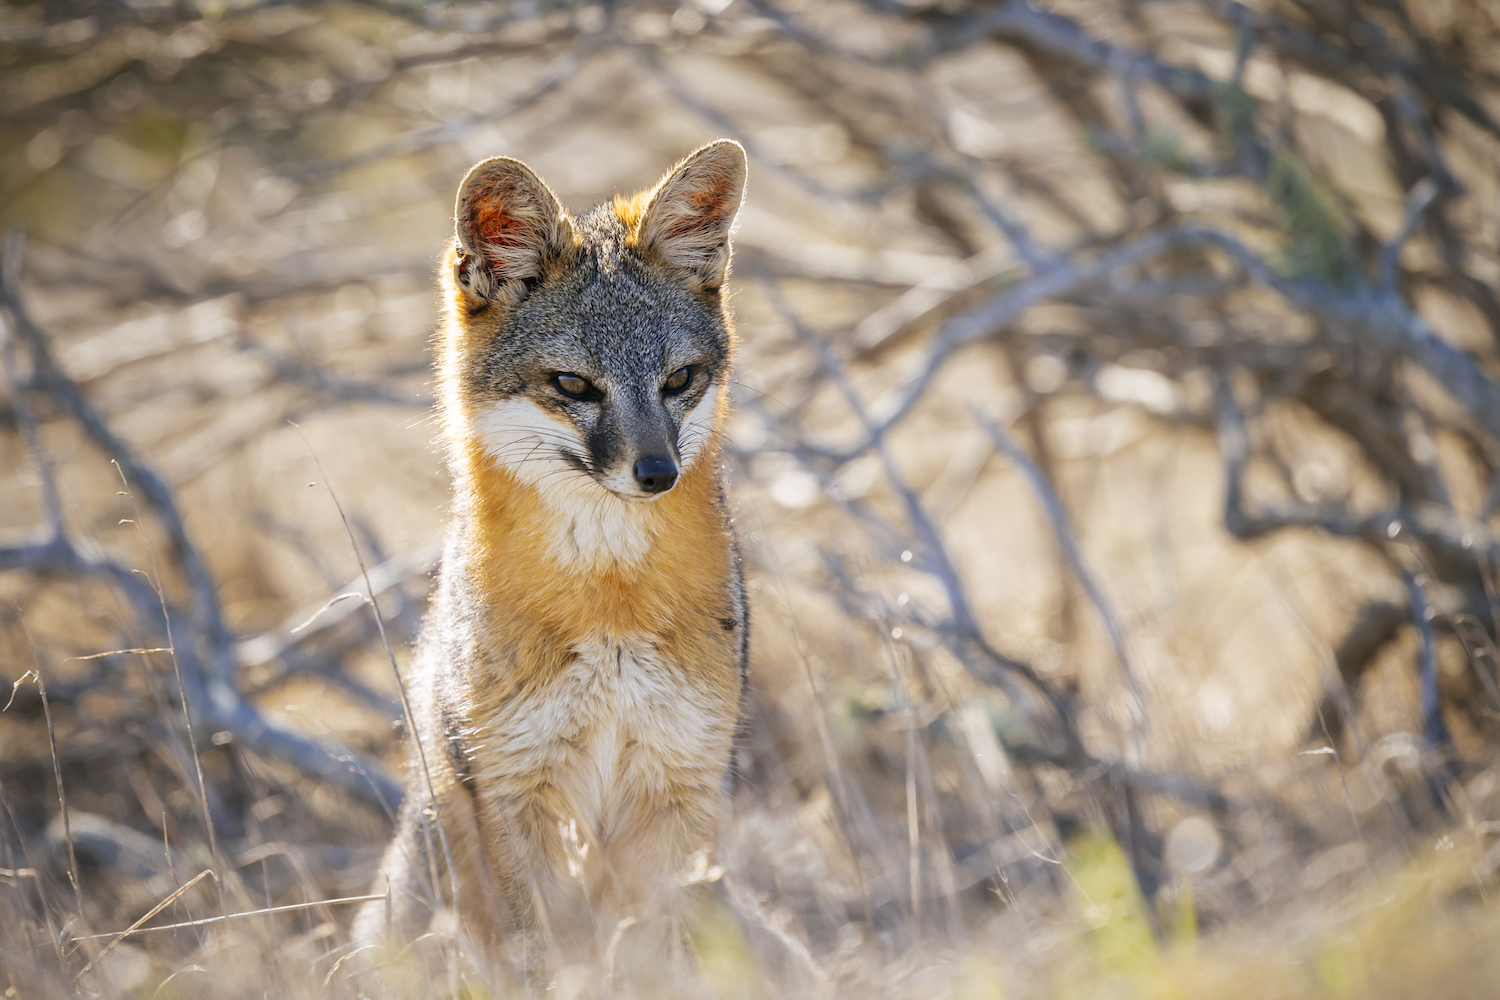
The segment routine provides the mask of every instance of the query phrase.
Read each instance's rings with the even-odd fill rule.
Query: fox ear
[[[721,287],[730,267],[730,231],[742,201],[747,168],[745,150],[734,140],[720,139],[693,152],[674,168],[651,193],[637,229],[636,247],[672,267],[683,269],[707,288]]]
[[[482,160],[471,169],[459,187],[455,212],[457,238],[462,252],[456,275],[464,290],[480,300],[490,300],[503,292],[524,293],[525,283],[540,277],[544,263],[559,253],[571,242],[571,223],[558,199],[533,171],[520,161],[506,156]]]

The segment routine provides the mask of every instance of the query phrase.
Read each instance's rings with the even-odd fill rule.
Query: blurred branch
[[[460,139],[476,128],[502,120],[533,104],[574,77],[602,46],[609,36],[607,31],[583,35],[563,54],[555,59],[521,92],[493,108],[458,117],[436,125],[414,130],[358,153],[335,159],[304,164],[287,171],[288,176],[305,183],[325,180],[338,174],[387,159],[420,151]]]
[[[1363,604],[1333,655],[1339,678],[1330,678],[1316,711],[1317,721],[1313,733],[1321,730],[1335,746],[1347,726],[1354,722],[1352,693],[1381,650],[1395,638],[1401,626],[1409,621],[1409,609],[1404,605],[1379,601]]]
[[[986,284],[1014,278],[1010,273],[1013,263],[1011,253],[999,250],[987,250],[962,261],[955,274],[936,275],[912,287],[890,303],[868,314],[855,325],[850,338],[861,358],[879,351],[933,315],[946,316],[955,302],[961,302],[964,293],[974,291]]]
[[[319,393],[324,403],[366,402],[392,406],[424,406],[429,404],[429,400],[393,391],[389,386],[389,379],[370,381],[350,379],[331,374],[321,366],[306,363],[284,352],[273,349],[247,336],[235,338],[235,347],[263,361],[271,367],[278,378],[305,386]]]
[[[21,300],[18,285],[25,241],[18,230],[10,233],[4,258],[0,265],[0,300],[30,354],[36,379],[62,411],[74,418],[103,452],[118,462],[123,475],[139,490],[168,535],[174,559],[182,571],[189,591],[192,626],[217,650],[227,642],[228,629],[224,626],[216,586],[197,548],[188,537],[185,522],[170,487],[155,471],[141,463],[123,441],[114,434],[102,415],[55,362],[45,333],[32,321]],[[213,654],[209,667],[219,681],[228,683],[232,666],[227,660]]]
[[[99,412],[53,360],[45,333],[31,320],[19,296],[18,283],[23,243],[18,234],[12,234],[0,265],[0,300],[10,321],[5,328],[19,330],[28,349],[39,387],[60,410],[78,422],[98,447],[116,461],[128,482],[138,489],[170,539],[173,562],[183,574],[189,593],[188,633],[172,645],[182,673],[183,693],[209,733],[216,729],[228,730],[249,749],[280,759],[372,803],[394,806],[401,798],[400,786],[373,763],[352,769],[327,748],[264,717],[234,689],[234,637],[223,621],[216,585],[188,534],[171,488],[153,470],[141,463],[113,432]],[[0,547],[0,570],[23,570],[43,576],[92,578],[105,582],[127,597],[142,624],[152,628],[172,609],[143,577],[112,559],[82,555],[57,522],[48,541],[16,543]],[[40,469],[48,466],[45,450],[33,452]],[[32,436],[27,444],[40,447],[40,437]]]
[[[241,667],[255,665],[285,656],[291,650],[342,623],[361,610],[361,604],[345,602],[327,609],[308,624],[314,609],[304,609],[290,615],[278,629],[238,642],[235,652],[236,661]],[[369,573],[369,580],[376,598],[418,576],[429,574],[436,568],[443,551],[443,544],[438,542],[420,548],[404,555],[388,559],[372,567]],[[362,576],[350,581],[336,592],[358,592],[363,581]]]
[[[1424,178],[1408,192],[1407,205],[1401,229],[1381,251],[1380,266],[1380,284],[1383,289],[1394,291],[1399,275],[1400,255],[1404,246],[1419,226],[1426,211],[1439,195],[1438,185],[1429,178]]]
[[[1099,71],[1123,74],[1135,79],[1150,80],[1180,98],[1190,100],[1206,100],[1213,96],[1219,84],[1202,72],[1162,62],[1155,58],[1092,37],[1075,21],[1062,15],[1037,9],[1024,0],[1007,0],[997,6],[975,16],[963,26],[965,33],[991,34],[1024,42],[1048,54],[1061,57]]]
[[[174,648],[183,672],[184,687],[195,714],[204,721],[207,734],[224,729],[249,750],[284,761],[371,804],[395,807],[401,799],[401,788],[377,763],[359,762],[353,768],[340,755],[325,746],[266,718],[234,689],[206,679],[196,648],[196,636],[189,635]],[[17,570],[43,577],[99,580],[125,596],[141,622],[146,623],[161,619],[156,593],[138,573],[111,559],[82,555],[65,536],[46,543],[0,544],[0,571]]]
[[[1422,691],[1421,705],[1424,737],[1430,746],[1442,747],[1450,741],[1440,712],[1435,641],[1432,619],[1434,614],[1425,597],[1422,574],[1408,572],[1403,574],[1410,602],[1411,619],[1417,630],[1419,641],[1419,673]]]
[[[1464,645],[1481,686],[1493,709],[1500,713],[1500,684],[1495,676],[1496,666],[1500,661],[1500,649],[1477,617],[1461,613],[1452,617],[1454,633]]]
[[[1047,517],[1056,538],[1073,572],[1094,605],[1103,623],[1125,679],[1132,703],[1132,722],[1136,727],[1146,721],[1144,697],[1128,654],[1126,635],[1112,605],[1085,562],[1056,491],[1032,459],[1010,437],[1001,425],[976,408],[971,408],[972,414],[991,440],[1023,474]]]
[[[1209,247],[1226,253],[1257,284],[1265,286],[1311,314],[1367,335],[1372,345],[1394,351],[1415,361],[1467,407],[1493,440],[1500,443],[1500,388],[1468,355],[1444,341],[1395,293],[1361,287],[1345,292],[1314,278],[1284,276],[1234,236],[1207,226],[1189,225],[1156,231],[1079,263],[1068,258],[1001,292],[982,305],[944,322],[935,337],[919,373],[900,391],[888,417],[869,426],[865,437],[849,450],[823,452],[824,456],[844,463],[870,449],[884,433],[910,413],[948,357],[961,346],[994,333],[1035,304],[1070,293],[1126,267],[1144,263],[1168,251],[1191,246]]]
[[[0,311],[0,360],[13,411],[27,449],[33,457],[38,472],[51,541],[64,538],[63,512],[50,457],[44,448],[35,416],[26,395],[26,387],[20,378],[18,360],[10,328],[3,311]]]
[[[896,402],[884,418],[867,426],[865,435],[853,446],[842,451],[822,450],[818,452],[836,463],[847,462],[876,446],[885,434],[911,412],[941,368],[958,348],[998,332],[1033,305],[1071,293],[1128,266],[1144,263],[1172,248],[1208,240],[1208,231],[1197,226],[1155,232],[1081,262],[1066,258],[1001,291],[979,306],[944,321],[935,336],[918,373],[896,395]]]
[[[1418,62],[1399,53],[1384,31],[1352,5],[1346,8],[1343,38],[1339,40],[1284,20],[1271,10],[1254,8],[1236,0],[1201,0],[1205,5],[1223,19],[1246,19],[1265,43],[1319,70],[1340,72],[1369,71],[1379,74],[1396,74],[1409,81],[1434,99],[1447,104],[1491,134],[1500,137],[1500,127],[1479,102],[1466,93],[1447,68]],[[1315,5],[1300,3],[1296,6],[1305,14],[1316,12]],[[1323,20],[1315,15],[1312,24]]]
[[[922,551],[919,566],[939,579],[949,601],[951,620],[931,627],[947,639],[956,656],[983,683],[1001,687],[1019,707],[1028,700],[1014,681],[1017,676],[1048,706],[1059,725],[1063,748],[1051,751],[1038,744],[1030,749],[1036,758],[1066,766],[1073,774],[1090,773],[1122,782],[1136,790],[1165,793],[1209,804],[1216,809],[1227,807],[1228,801],[1219,790],[1187,776],[1152,774],[1115,761],[1101,760],[1085,748],[1072,704],[1029,666],[994,651],[971,613],[963,585],[939,531],[877,434],[843,367],[821,336],[803,323],[771,283],[762,284],[769,299],[817,359],[863,427],[872,435],[888,481],[900,500],[910,526],[918,538]],[[1146,859],[1137,856],[1138,865]]]
[[[1500,557],[1500,543],[1483,524],[1466,520],[1453,509],[1430,503],[1411,504],[1360,515],[1338,505],[1318,506],[1299,503],[1261,504],[1250,510],[1245,500],[1244,477],[1250,454],[1244,416],[1227,381],[1220,377],[1218,385],[1218,432],[1225,472],[1225,527],[1238,538],[1249,540],[1290,528],[1314,528],[1338,537],[1359,539],[1385,555],[1387,544],[1401,536],[1412,537],[1434,555],[1452,565],[1463,565],[1475,572],[1475,552],[1483,552],[1493,565]]]
[[[367,644],[370,638],[362,633],[347,641],[335,644],[325,651],[309,655],[291,651],[281,656],[279,668],[266,676],[258,678],[246,687],[245,697],[258,698],[299,677],[312,677],[342,691],[388,720],[404,722],[400,700],[389,696],[351,675],[347,669],[344,657]]]
[[[788,168],[774,157],[767,156],[760,144],[749,134],[745,128],[680,80],[662,64],[655,48],[641,47],[636,49],[641,62],[682,106],[703,119],[723,134],[736,136],[748,154],[758,162],[817,198],[839,204],[852,200],[850,196],[831,188],[802,172]]]
[[[888,481],[902,502],[910,525],[921,543],[923,567],[938,577],[948,596],[954,627],[966,637],[979,638],[980,632],[970,610],[960,581],[935,525],[927,515],[918,497],[905,480],[889,451],[875,431],[862,402],[850,383],[842,366],[832,354],[825,341],[795,315],[774,285],[767,282],[761,286],[783,318],[791,324],[802,342],[812,350],[820,365],[833,382],[871,439],[873,447],[880,459]]]

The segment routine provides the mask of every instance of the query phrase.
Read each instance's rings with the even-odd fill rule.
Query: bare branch
[[[851,340],[862,356],[875,353],[933,315],[942,312],[959,295],[1006,276],[1014,261],[1010,253],[997,249],[983,252],[965,260],[955,272],[936,274],[914,286],[887,305],[867,315],[857,323],[852,332]]]
[[[0,302],[28,349],[39,381],[55,405],[79,422],[97,445],[115,458],[122,472],[143,495],[169,535],[173,558],[187,579],[191,612],[184,616],[189,634],[169,643],[180,666],[183,697],[193,713],[202,717],[208,731],[227,730],[249,749],[286,761],[374,804],[400,802],[401,788],[375,763],[352,767],[318,743],[269,720],[240,696],[233,683],[235,639],[223,622],[215,584],[187,533],[172,490],[155,472],[135,458],[77,386],[54,362],[44,332],[29,319],[17,291],[21,246],[20,236],[12,234],[0,275]],[[99,579],[125,596],[141,622],[154,630],[176,613],[167,601],[135,572],[113,559],[81,554],[64,532],[54,532],[44,541],[21,540],[0,546],[0,570],[24,570],[43,576]],[[206,650],[212,669],[207,669],[199,655]]]
[[[1381,251],[1380,270],[1380,283],[1382,288],[1392,292],[1395,288],[1400,272],[1400,257],[1403,247],[1419,226],[1426,211],[1440,193],[1438,185],[1429,178],[1425,178],[1414,186],[1408,194],[1406,209],[1401,229]]]
[[[1450,741],[1440,712],[1435,641],[1432,619],[1434,614],[1425,597],[1422,574],[1408,572],[1403,575],[1410,601],[1411,619],[1419,636],[1419,659],[1422,690],[1423,735],[1431,747],[1443,747]]]
[[[995,444],[1023,474],[1046,514],[1055,536],[1077,578],[1094,605],[1103,622],[1131,695],[1134,727],[1145,723],[1144,697],[1129,657],[1125,632],[1110,602],[1084,560],[1059,497],[1050,483],[1030,457],[1012,440],[1003,427],[976,408],[971,411],[976,420]]]
[[[1474,569],[1474,551],[1481,548],[1492,562],[1500,558],[1500,543],[1484,525],[1466,520],[1449,508],[1433,503],[1410,504],[1360,515],[1338,505],[1320,506],[1298,503],[1258,505],[1252,512],[1244,499],[1244,473],[1250,457],[1243,415],[1226,380],[1220,378],[1218,390],[1218,434],[1225,467],[1225,526],[1234,536],[1249,540],[1288,528],[1316,528],[1335,536],[1362,540],[1384,554],[1388,543],[1402,536],[1412,537],[1438,558]]]
[[[1023,0],[1007,1],[977,16],[971,27],[1004,37],[1020,40],[1052,55],[1059,56],[1100,71],[1122,73],[1134,78],[1150,80],[1180,98],[1191,100],[1203,100],[1212,97],[1217,83],[1200,71],[1164,63],[1154,58],[1094,38],[1087,34],[1076,21],[1061,15],[1037,9]]]
[[[1174,247],[1201,241],[1206,237],[1196,226],[1156,232],[1079,263],[1065,258],[1028,279],[1006,288],[981,305],[947,320],[939,329],[919,371],[898,394],[897,402],[879,423],[871,422],[864,437],[849,450],[821,452],[827,457],[842,464],[873,448],[888,430],[905,418],[924,394],[931,381],[957,348],[999,331],[1027,309],[1039,303],[1074,292],[1125,267],[1143,263]]]
[[[315,612],[297,611],[275,630],[241,641],[236,648],[236,661],[241,666],[249,666],[269,661],[285,655],[289,650],[336,626],[359,611],[356,605],[331,606],[330,602]],[[442,552],[442,542],[437,542],[401,556],[391,558],[371,568],[368,577],[375,599],[415,577],[431,573],[436,567]],[[352,592],[360,598],[364,575],[339,588],[341,596],[347,596]]]
[[[586,34],[562,55],[553,60],[531,84],[515,96],[492,108],[412,131],[359,153],[337,159],[306,164],[288,171],[288,175],[301,182],[325,180],[338,174],[387,159],[417,152],[460,139],[478,127],[500,121],[534,104],[576,75],[601,47],[608,37],[607,32]]]
[[[190,540],[184,520],[170,486],[155,471],[137,459],[75,383],[55,362],[45,333],[30,318],[20,297],[18,283],[25,240],[18,230],[10,234],[4,260],[0,267],[0,298],[22,340],[26,343],[38,379],[46,388],[52,399],[81,425],[102,452],[119,463],[122,474],[137,487],[169,537],[175,562],[180,566],[189,590],[192,625],[210,644],[209,668],[221,683],[230,683],[233,663],[223,653],[227,648],[230,633],[224,624],[216,586],[195,544]]]
[[[30,404],[25,395],[26,389],[18,375],[18,364],[9,324],[0,312],[0,358],[13,409],[24,440],[36,466],[41,485],[45,512],[51,535],[54,539],[62,537],[64,530],[62,507],[51,462],[41,440],[40,431]]]

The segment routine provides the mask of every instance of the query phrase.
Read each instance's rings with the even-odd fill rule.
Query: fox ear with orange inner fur
[[[481,161],[471,169],[459,187],[455,211],[456,235],[462,252],[457,275],[459,285],[476,300],[488,301],[506,294],[519,297],[527,290],[527,283],[540,277],[546,263],[565,250],[571,240],[571,223],[558,199],[533,171],[520,161],[506,156]]]
[[[708,290],[722,286],[730,265],[730,231],[742,201],[747,170],[745,152],[737,142],[722,138],[690,154],[655,187],[642,214],[636,236],[637,249],[670,267],[684,271],[692,279]]]

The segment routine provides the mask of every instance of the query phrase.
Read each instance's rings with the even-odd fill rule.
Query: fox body
[[[413,669],[414,766],[397,833],[381,865],[386,902],[368,905],[355,934],[367,943],[409,941],[425,932],[435,912],[452,913],[479,950],[533,968],[560,950],[597,954],[621,927],[671,923],[673,887],[694,855],[711,845],[740,712],[748,615],[718,462],[735,338],[723,288],[730,261],[730,230],[744,190],[745,158],[738,144],[722,139],[686,157],[651,190],[571,218],[537,175],[515,159],[497,158],[475,165],[458,190],[455,239],[439,265],[445,307],[439,335],[440,409],[454,488],[453,523]]]

